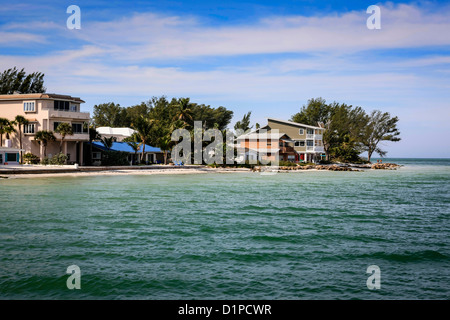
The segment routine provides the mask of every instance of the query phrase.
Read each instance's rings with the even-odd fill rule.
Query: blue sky
[[[265,123],[267,117],[288,119],[312,98],[317,97],[363,107],[367,112],[378,109],[399,117],[402,141],[385,145],[389,157],[450,157],[450,7],[449,1],[396,1],[386,2],[364,1],[136,1],[0,1],[0,71],[15,66],[25,68],[27,72],[40,71],[45,73],[47,91],[78,96],[86,101],[82,109],[92,112],[94,104],[113,101],[124,107],[137,104],[154,96],[189,97],[195,102],[208,104],[214,107],[224,106],[234,111],[232,125],[248,111],[252,111],[252,122]],[[70,30],[66,27],[67,7],[73,3],[81,8],[81,30]],[[368,5],[378,5],[381,9],[381,30],[369,30],[366,26]]]

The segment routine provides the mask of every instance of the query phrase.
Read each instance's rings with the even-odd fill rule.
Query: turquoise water
[[[0,180],[0,299],[448,299],[450,290],[449,218],[450,214],[450,159],[387,159],[406,165],[395,171],[339,172],[292,172],[266,176],[255,173],[180,175],[66,177]],[[75,264],[81,268],[81,290],[68,290],[66,268]],[[368,290],[366,269],[370,265],[378,265],[381,271],[381,289]]]

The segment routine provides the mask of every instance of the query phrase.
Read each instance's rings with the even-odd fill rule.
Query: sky
[[[98,0],[82,1],[0,1],[0,71],[16,66],[29,72],[44,72],[47,92],[65,94],[80,97],[86,102],[81,109],[92,113],[93,105],[109,102],[119,103],[123,107],[139,104],[155,96],[190,97],[191,101],[216,107],[223,106],[235,112],[230,127],[250,110],[252,123],[266,124],[269,117],[287,120],[312,98],[322,97],[328,102],[337,102],[362,107],[368,112],[379,110],[399,117],[400,142],[383,143],[383,148],[388,151],[388,157],[450,157],[450,1],[321,1],[307,0],[285,1],[215,1],[102,1]],[[365,12],[371,4],[380,7],[380,29],[369,29],[366,24],[372,13]],[[71,4],[80,7],[80,29],[69,29],[66,25],[72,14],[65,12]]]

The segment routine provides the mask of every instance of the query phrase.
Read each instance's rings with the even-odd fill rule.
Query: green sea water
[[[450,159],[391,159],[405,166],[395,171],[376,170],[363,172],[300,171],[266,176],[256,173],[214,173],[191,175],[150,175],[0,179],[0,299],[306,299],[448,299],[450,295]],[[65,284],[69,276],[66,271],[71,264],[81,268],[81,290],[69,290]],[[369,290],[366,283],[370,274],[365,272],[370,264],[380,267],[380,290]]]

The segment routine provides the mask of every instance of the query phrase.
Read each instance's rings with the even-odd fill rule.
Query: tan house
[[[61,135],[54,132],[58,125],[62,122],[69,123],[72,127],[74,135],[67,135],[64,142],[62,152],[68,156],[68,162],[82,164],[83,160],[83,143],[89,141],[89,135],[87,126],[83,125],[91,120],[89,112],[81,112],[80,107],[84,101],[77,97],[65,95],[46,93],[36,93],[32,94],[12,94],[0,95],[0,117],[6,118],[12,121],[18,115],[24,116],[30,123],[22,128],[22,137],[24,154],[29,152],[44,159],[44,152],[43,145],[34,140],[35,133],[42,130],[53,131],[57,141],[49,143],[47,147],[47,155],[49,158],[58,153],[60,149]],[[11,135],[11,141],[4,141],[5,146],[19,148],[19,134],[16,132]]]
[[[315,162],[323,158],[324,154],[323,139],[322,141],[324,128],[271,118],[268,118],[268,125],[247,134],[237,137],[237,146],[245,150],[245,159],[250,160],[263,159],[270,160],[274,159],[275,154],[278,152],[279,160],[298,162]]]

